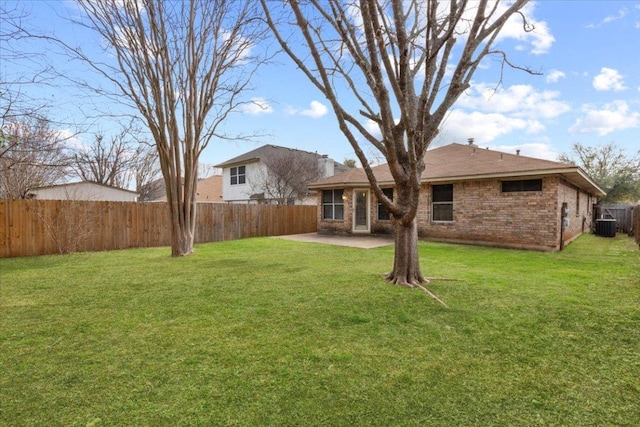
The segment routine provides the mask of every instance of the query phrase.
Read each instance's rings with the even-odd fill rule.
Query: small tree
[[[318,161],[318,156],[314,154],[291,149],[285,149],[271,152],[261,158],[266,167],[258,170],[251,180],[253,193],[261,194],[262,200],[272,200],[279,204],[289,204],[297,200],[304,200],[308,195],[308,185],[322,177],[322,170]]]
[[[640,200],[640,150],[633,157],[628,157],[623,150],[613,142],[602,146],[588,147],[578,143],[573,144],[571,153],[564,153],[559,157],[559,161],[577,165],[584,169],[598,184],[607,194],[601,201],[609,203],[622,202],[635,202]]]
[[[340,129],[351,145],[365,171],[377,198],[393,216],[395,227],[395,253],[393,271],[386,277],[391,282],[407,286],[419,286],[427,281],[420,270],[417,244],[418,232],[416,218],[421,188],[421,176],[425,166],[423,157],[448,112],[460,95],[470,86],[471,79],[483,59],[490,55],[496,56],[508,64],[505,53],[491,48],[508,21],[514,14],[523,20],[523,31],[530,30],[521,11],[527,0],[517,0],[505,3],[497,1],[438,0],[292,0],[285,2],[261,1],[269,25],[282,48],[311,82],[330,102]],[[387,162],[395,183],[394,200],[390,199],[382,192],[363,148],[368,143],[382,154]],[[379,130],[380,136],[371,131],[366,121],[373,123]]]
[[[221,123],[242,103],[241,96],[248,87],[251,76],[262,60],[254,54],[254,45],[261,40],[265,32],[252,0],[182,0],[171,2],[148,0],[77,0],[87,15],[86,27],[96,31],[104,40],[116,61],[114,65],[89,58],[79,49],[69,48],[74,56],[85,61],[116,87],[121,98],[132,103],[152,134],[159,157],[170,213],[173,256],[189,255],[193,250],[196,208],[195,198],[199,156],[215,136],[223,136],[217,131]]]
[[[345,158],[343,162],[344,165],[350,168],[355,168],[357,165],[357,161],[354,159],[349,158]]]

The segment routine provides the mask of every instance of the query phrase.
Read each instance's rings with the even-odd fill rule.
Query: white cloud
[[[291,107],[286,109],[286,113],[290,115],[300,115],[309,117],[314,118],[318,118],[322,117],[327,114],[328,110],[326,106],[318,101],[314,100],[310,104],[310,108],[303,110],[298,110]]]
[[[628,14],[628,10],[623,8],[624,9],[620,9],[616,15],[609,15],[603,18],[600,22],[588,24],[586,27],[590,29],[600,28],[601,27],[607,24],[614,22],[623,18]]]
[[[515,85],[505,88],[483,83],[473,83],[470,89],[459,99],[454,108],[447,117],[441,131],[449,141],[465,141],[470,137],[475,138],[477,142],[487,143],[514,132],[538,135],[546,130],[542,120],[555,118],[571,110],[569,105],[559,99],[560,93],[556,91],[544,90],[539,90],[529,85]],[[535,155],[540,158],[540,153]],[[548,154],[543,158],[549,158]]]
[[[380,126],[374,121],[370,119],[367,119],[367,120],[364,124],[365,129],[373,136],[376,138],[380,139],[382,135],[381,133]]]
[[[273,109],[269,102],[263,98],[252,98],[250,102],[242,105],[241,110],[244,113],[252,115],[267,114],[272,113]]]
[[[620,10],[619,10],[617,15],[610,15],[604,18],[602,22],[605,23],[610,23],[623,18],[624,17],[628,14],[628,10],[626,9],[622,9]]]
[[[484,83],[472,83],[471,88],[462,96],[456,104],[457,107],[463,107],[484,112],[507,113],[519,118],[535,119],[540,118],[553,118],[567,112],[571,109],[569,105],[559,100],[560,92],[547,90],[539,91],[529,85],[514,85],[507,88],[494,86]]]
[[[573,126],[570,127],[569,132],[582,134],[589,133],[594,133],[603,136],[615,131],[636,127],[640,126],[640,112],[636,112],[630,111],[627,103],[622,100],[617,100],[605,105],[602,109],[598,109],[590,105],[583,106],[584,116],[576,120]]]
[[[498,36],[498,40],[509,38],[515,39],[521,42],[529,43],[531,46],[531,53],[536,54],[543,54],[548,52],[555,40],[546,22],[537,20],[534,16],[535,8],[535,3],[527,3],[522,11],[527,20],[527,24],[533,27],[533,31],[525,32],[523,29],[523,23],[522,16],[518,14],[513,15],[505,25],[503,29]],[[506,8],[508,5],[501,5],[498,7]],[[525,50],[521,46],[518,50]]]
[[[624,85],[624,79],[622,75],[615,69],[604,67],[601,70],[600,74],[596,75],[593,80],[593,86],[596,90],[601,91],[606,91],[610,90],[619,91],[626,89]]]
[[[252,50],[254,46],[253,42],[248,38],[242,37],[229,31],[224,31],[222,35],[222,42],[224,45],[231,44],[232,46],[229,53],[229,58],[233,58],[239,62],[237,63],[243,63],[247,61],[252,54]],[[235,39],[231,40],[233,36]]]
[[[380,126],[374,121],[370,119],[367,119],[363,124],[366,130],[375,138],[381,139],[382,137],[382,133],[380,129]],[[400,118],[394,118],[394,123],[396,124],[400,122]]]
[[[548,75],[546,77],[546,82],[549,83],[554,83],[558,82],[560,78],[566,78],[566,74],[559,70],[555,70],[555,69],[550,71]]]
[[[314,118],[318,118],[323,116],[327,114],[328,110],[326,106],[319,102],[314,100],[310,104],[310,108],[305,110],[301,111],[301,115],[310,117]]]
[[[538,121],[511,117],[497,113],[465,112],[459,109],[454,109],[449,113],[444,122],[441,131],[451,141],[463,142],[472,137],[479,142],[489,142],[509,133],[516,131],[523,131],[529,133],[537,133],[543,130],[544,126]]]
[[[85,150],[88,148],[78,133],[74,132],[69,129],[65,128],[66,129],[60,129],[56,131],[56,139],[64,144],[67,148],[75,150]]]
[[[554,35],[552,35],[546,22],[539,20],[534,17],[535,7],[535,1],[527,4],[521,9],[522,14],[513,14],[507,21],[497,36],[496,43],[508,39],[516,40],[520,44],[514,48],[522,51],[527,50],[534,54],[542,54],[548,52],[555,41]],[[455,29],[457,37],[466,38],[470,30],[476,14],[478,11],[478,1],[470,1],[467,6],[460,21]],[[496,0],[490,0],[487,5],[485,12],[487,14],[495,8],[490,24],[494,22],[496,18],[502,16],[509,6],[511,2],[498,2],[496,5]],[[443,15],[449,13],[448,9],[451,5],[446,1],[438,2],[438,14]],[[533,29],[530,31],[525,31],[525,23],[522,16],[526,17],[526,23],[527,29]],[[427,2],[418,2],[419,5]]]

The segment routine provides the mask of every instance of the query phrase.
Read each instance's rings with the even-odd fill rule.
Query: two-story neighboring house
[[[308,190],[308,183],[321,179],[349,170],[349,167],[337,162],[325,155],[274,145],[265,145],[214,166],[223,169],[222,182],[222,195],[225,202],[232,203],[310,204],[315,204],[315,193]]]

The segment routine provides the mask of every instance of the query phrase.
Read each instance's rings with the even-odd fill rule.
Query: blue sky
[[[521,71],[506,69],[500,85],[500,69],[497,61],[487,61],[474,77],[472,86],[451,111],[434,145],[442,145],[452,142],[466,143],[468,138],[474,138],[477,145],[508,152],[518,149],[525,155],[555,160],[560,153],[568,152],[575,141],[590,146],[615,142],[630,155],[640,149],[640,1],[577,1],[542,0],[529,3],[526,10],[527,18],[537,26],[533,33],[517,39],[505,35],[498,46],[507,49],[511,62],[543,72],[543,76],[533,76]],[[242,131],[263,134],[258,140],[250,142],[212,141],[200,161],[211,164],[219,163],[266,143],[279,145],[327,154],[338,161],[355,157],[349,144],[339,131],[328,102],[283,55],[272,65],[262,69],[253,83],[254,91],[248,95],[264,106],[260,109],[250,109],[232,118],[226,126],[228,132]],[[76,13],[73,4],[63,1],[23,1],[31,12],[29,24],[61,37],[73,44],[86,35],[80,31],[72,29],[62,17]],[[93,102],[104,104],[112,101],[91,99],[75,93],[73,87],[52,85],[38,92],[60,104],[49,112],[63,122],[78,114],[78,105],[82,104],[84,113]],[[69,66],[65,57],[47,53],[49,62],[63,69]],[[90,131],[108,130],[115,125],[101,119],[93,121]],[[37,51],[40,47],[32,43],[27,50]],[[92,139],[89,135],[81,135],[81,139]]]

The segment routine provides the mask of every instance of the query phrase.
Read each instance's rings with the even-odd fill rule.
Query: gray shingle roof
[[[255,149],[235,157],[217,165],[215,167],[223,168],[232,166],[260,161],[261,158],[266,158],[274,156],[281,152],[296,152],[305,155],[313,156],[319,159],[323,158],[325,156],[316,153],[285,147],[267,144]],[[349,169],[348,167],[338,162],[334,161],[334,165],[336,173],[340,173]]]
[[[589,176],[581,169],[574,165],[485,149],[472,145],[465,145],[455,143],[429,150],[425,155],[425,170],[422,175],[422,182],[447,182],[474,179],[499,178],[521,178],[555,174],[561,174],[577,186],[597,195],[605,194]],[[352,187],[363,185],[368,186],[369,182],[363,169],[353,169],[353,170],[317,181],[310,185],[310,189],[333,188],[344,186]],[[387,163],[373,168],[374,175],[381,185],[394,183]]]

